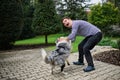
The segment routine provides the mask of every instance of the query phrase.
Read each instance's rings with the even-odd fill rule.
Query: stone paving
[[[64,70],[67,74],[59,73],[60,72],[60,68],[58,67],[55,68],[53,76],[50,72],[51,68],[49,64],[45,64],[42,59],[40,53],[40,48],[36,48],[38,49],[34,49],[22,50],[16,51],[0,52],[0,80],[120,80],[120,66],[116,66],[111,64],[105,63],[98,61],[96,61],[94,60],[96,70],[89,72],[83,72],[83,68],[85,68],[87,64],[82,66],[77,66],[72,64],[72,62],[77,60],[78,54],[78,53],[71,54],[69,58],[69,60],[71,64],[70,66],[66,66]],[[108,50],[112,49],[108,47],[101,47],[97,46],[91,51],[93,55],[101,51]]]

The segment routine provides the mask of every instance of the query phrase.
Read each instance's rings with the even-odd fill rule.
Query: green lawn
[[[78,50],[78,44],[81,43],[79,42],[83,40],[83,37],[76,37],[76,41],[72,43],[72,52],[77,52]],[[51,47],[47,47],[46,50],[54,50],[55,48],[55,46],[49,46]]]
[[[38,36],[33,38],[22,40],[17,41],[16,40],[15,45],[28,45],[41,44],[45,43],[45,36]],[[62,36],[64,34],[55,34],[53,35],[49,35],[48,38],[48,43],[54,43],[58,37]]]
[[[45,37],[43,36],[38,36],[30,39],[20,40],[15,42],[15,45],[30,45],[41,44],[45,43]],[[48,38],[48,43],[55,43],[56,39],[64,35],[62,34],[52,34],[54,35],[49,35]],[[73,43],[72,44],[72,52],[76,52],[77,50],[78,43],[80,43],[80,41],[84,38],[82,37],[76,37],[76,41]],[[55,46],[51,46],[46,48],[48,50],[54,50],[55,48]]]
[[[44,44],[45,42],[45,37],[43,36],[38,36],[30,39],[20,40],[15,42],[15,45],[31,45],[40,44]],[[111,46],[116,48],[117,46],[117,44],[112,40],[116,40],[113,38],[113,39],[108,37],[104,37],[100,43],[99,44],[99,45],[104,46]],[[78,51],[77,47],[78,49],[78,44],[85,38],[83,37],[79,37],[77,36],[75,41],[76,42],[72,43],[72,52],[77,52]],[[55,43],[56,39],[64,35],[65,34],[52,34],[54,35],[49,35],[48,38],[48,43]],[[55,48],[55,46],[50,46],[45,48],[47,50],[54,50]]]

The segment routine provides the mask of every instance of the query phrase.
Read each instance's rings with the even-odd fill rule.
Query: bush
[[[118,49],[120,50],[120,39],[117,40]]]
[[[100,41],[99,45],[102,46],[112,46],[114,48],[118,48],[117,44],[114,40],[113,42],[110,38],[104,38]]]
[[[120,35],[120,30],[112,30],[111,32],[110,30],[111,34],[110,36],[117,37],[119,37]]]
[[[0,12],[0,49],[7,49],[11,48],[15,41],[19,36],[21,32],[23,24],[23,19],[22,21],[23,16],[21,4],[21,1],[19,0],[0,0],[0,9],[1,7]]]
[[[33,5],[30,4],[30,0],[25,1],[27,0],[22,0],[23,9],[24,19],[24,24],[22,32],[19,38],[20,40],[23,39],[34,37],[35,35],[33,31],[31,26],[32,24],[33,15],[34,9]]]
[[[92,7],[91,6],[91,11],[89,15],[88,16],[88,21],[99,27],[104,33],[109,34],[110,32],[108,31],[112,29],[113,28],[109,26],[117,23],[119,23],[119,17],[118,19],[119,13],[118,7],[117,9],[112,3],[108,2],[109,3],[105,3],[102,5],[99,4]]]
[[[110,46],[111,42],[112,41],[108,38],[104,38],[100,41],[99,45],[104,46]]]

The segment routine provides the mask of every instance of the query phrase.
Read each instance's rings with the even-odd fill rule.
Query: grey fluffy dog
[[[53,70],[55,67],[56,66],[60,66],[61,67],[61,71],[62,73],[65,66],[65,60],[69,66],[70,65],[67,59],[69,57],[71,49],[71,41],[68,41],[64,39],[61,40],[56,42],[56,49],[52,51],[52,52],[48,54],[43,48],[41,50],[42,56],[45,62],[46,63],[51,65],[52,66],[51,71],[52,75],[53,74]],[[60,37],[63,38],[65,37]]]

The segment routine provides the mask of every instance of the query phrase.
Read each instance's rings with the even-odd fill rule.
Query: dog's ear
[[[71,53],[72,49],[72,41],[70,40],[67,42],[69,43],[70,51]]]
[[[70,39],[69,42],[70,47],[72,43]]]
[[[58,39],[54,42],[57,43],[58,43],[59,38],[56,38]]]

